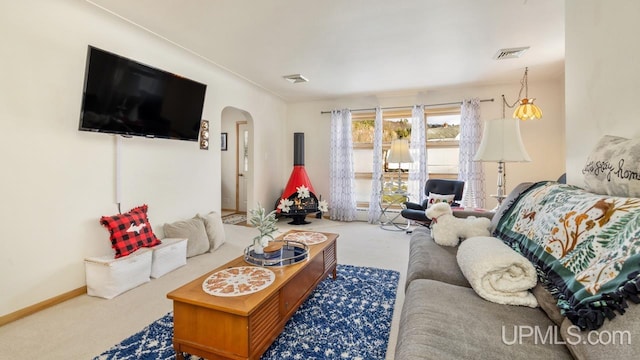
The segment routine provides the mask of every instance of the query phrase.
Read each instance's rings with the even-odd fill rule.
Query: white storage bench
[[[158,278],[171,271],[186,264],[187,244],[187,238],[166,238],[161,240],[161,244],[151,248],[153,253],[152,258],[151,271],[150,276],[153,278]]]
[[[87,295],[110,299],[144,283],[148,282],[152,278],[158,278],[175,269],[186,264],[187,238],[166,238],[161,240],[161,244],[151,248],[141,248],[126,256],[115,259],[113,255],[85,258],[85,265],[87,289]]]
[[[87,295],[110,299],[124,292],[149,281],[151,272],[152,258],[153,251],[148,248],[142,248],[129,255],[121,258],[114,259],[112,255],[107,256],[86,258],[85,263],[87,290]]]

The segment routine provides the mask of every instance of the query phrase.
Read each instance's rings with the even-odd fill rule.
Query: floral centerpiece
[[[291,211],[291,207],[299,205],[295,203],[310,197],[310,193],[309,188],[304,185],[300,185],[302,186],[296,187],[296,191],[297,195],[295,199],[291,200],[286,198],[281,198],[279,203],[277,207],[280,211],[284,213],[288,213]],[[328,212],[328,203],[323,200],[319,200],[317,208],[321,213]]]
[[[254,253],[259,254],[263,254],[263,248],[267,246],[270,240],[274,240],[273,233],[279,229],[274,225],[277,223],[276,212],[275,210],[268,213],[258,202],[257,208],[249,211],[250,214],[249,223],[256,228],[257,228],[260,233],[259,235],[253,238]]]

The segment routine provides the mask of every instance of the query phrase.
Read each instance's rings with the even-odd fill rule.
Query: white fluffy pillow
[[[210,245],[210,251],[216,250],[219,247],[226,241],[222,219],[220,214],[214,211],[213,211],[205,215],[196,215],[203,220]]]
[[[606,135],[601,138],[592,151],[588,158],[585,166],[582,171],[584,175],[584,179],[586,190],[598,194],[625,197],[640,197],[640,139],[629,139],[616,136]]]

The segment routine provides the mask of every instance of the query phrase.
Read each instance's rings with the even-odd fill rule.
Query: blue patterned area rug
[[[394,306],[399,275],[397,271],[338,264],[338,280],[324,279],[288,322],[283,331],[261,358],[262,360],[311,359],[353,359],[370,360],[385,359]],[[104,353],[98,356],[93,360],[116,359],[175,359],[175,353],[172,346],[173,326],[172,312],[163,317]],[[192,356],[186,359],[196,360],[201,358]]]

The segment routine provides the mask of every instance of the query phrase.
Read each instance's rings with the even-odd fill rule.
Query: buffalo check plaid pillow
[[[111,216],[102,216],[99,222],[109,230],[112,247],[115,251],[115,258],[123,257],[135,251],[141,247],[151,247],[160,244],[160,240],[155,236],[147,217],[147,204],[131,209],[128,213]]]

